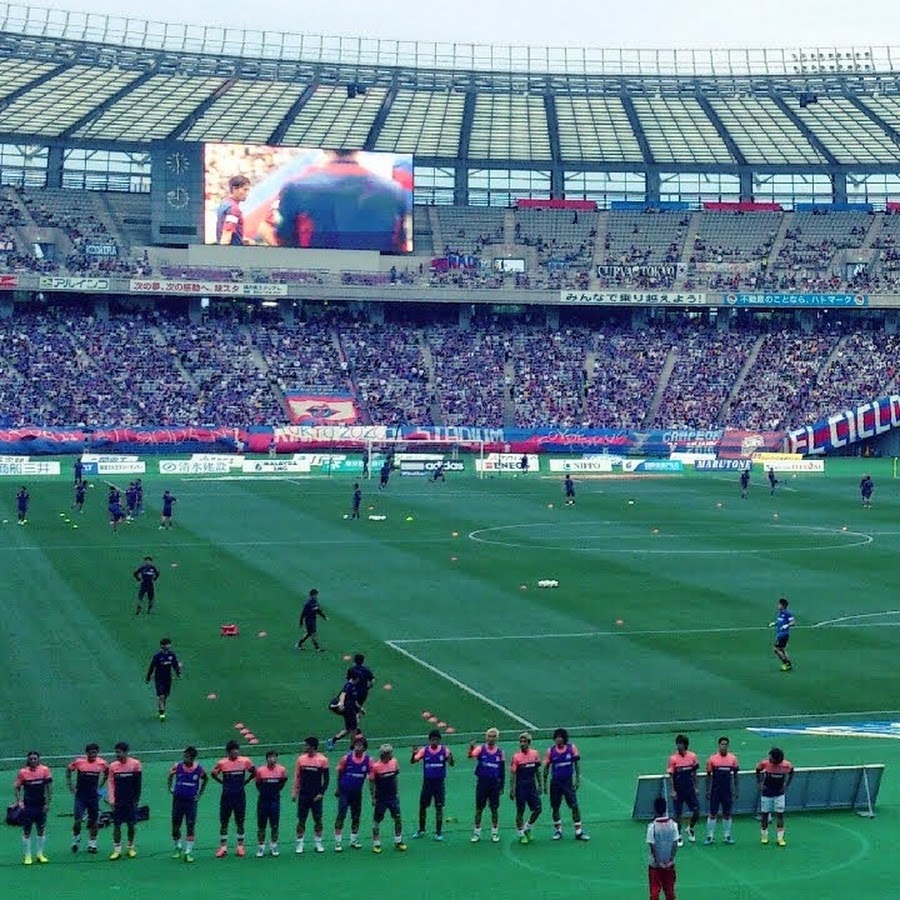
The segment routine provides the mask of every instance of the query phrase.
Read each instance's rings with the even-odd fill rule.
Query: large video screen
[[[361,250],[403,253],[412,252],[413,167],[411,155],[226,143],[211,143],[204,145],[204,241],[208,244]]]

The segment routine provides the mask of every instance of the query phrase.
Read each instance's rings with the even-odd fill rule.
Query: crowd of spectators
[[[753,318],[724,332],[711,324],[661,322],[638,327],[570,318],[556,328],[536,316],[477,316],[464,328],[448,314],[442,322],[395,312],[386,322],[370,322],[360,307],[353,315],[332,309],[289,325],[273,311],[251,316],[244,304],[215,308],[199,322],[188,320],[185,310],[114,308],[108,318],[72,301],[23,309],[0,321],[0,416],[9,425],[226,425],[239,427],[287,422],[284,392],[301,389],[352,394],[369,422],[381,424],[649,428],[702,428],[720,425],[771,431],[791,427],[894,391],[900,336],[843,323],[810,333]]]

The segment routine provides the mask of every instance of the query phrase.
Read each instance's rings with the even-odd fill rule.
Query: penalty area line
[[[456,678],[444,670],[437,667],[417,656],[392,640],[386,640],[386,645],[432,673],[445,680],[464,692],[497,710],[530,730],[538,730],[536,725],[503,705],[493,700],[464,682]]]

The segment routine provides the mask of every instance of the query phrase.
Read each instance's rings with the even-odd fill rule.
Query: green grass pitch
[[[322,894],[362,888],[376,896],[521,897],[640,896],[646,879],[642,827],[629,821],[635,775],[661,770],[675,730],[687,729],[701,758],[711,752],[718,731],[728,730],[745,766],[753,766],[771,741],[744,731],[751,724],[900,718],[894,676],[900,645],[899,488],[886,461],[873,463],[875,508],[862,510],[857,496],[861,464],[829,460],[827,476],[785,477],[773,498],[756,473],[748,500],[740,500],[736,476],[709,474],[664,478],[577,480],[577,506],[563,506],[561,477],[448,478],[446,485],[395,477],[385,493],[365,481],[362,521],[347,521],[350,479],[145,480],[148,512],[113,535],[106,521],[104,486],[90,492],[83,517],[72,513],[69,478],[34,480],[28,526],[15,526],[15,482],[0,487],[0,607],[3,611],[0,754],[11,800],[13,771],[31,746],[46,754],[57,775],[49,833],[50,866],[23,870],[17,832],[7,828],[0,852],[0,885],[32,897],[144,896],[295,896],[299,884]],[[403,770],[405,831],[415,826],[419,773],[407,766],[408,748],[428,731],[424,710],[450,725],[459,762],[451,777],[447,842],[413,842],[405,857],[364,853],[293,858],[291,810],[284,813],[282,860],[214,860],[216,790],[205,797],[194,868],[168,859],[166,769],[191,742],[210,766],[241,721],[260,739],[254,754],[276,745],[289,768],[304,735],[329,736],[339,722],[325,707],[341,684],[347,655],[364,651],[378,679],[362,726],[371,737],[395,742]],[[886,897],[893,888],[884,848],[896,844],[900,806],[889,766],[877,820],[864,822],[849,814],[795,816],[789,823],[790,845],[776,861],[758,845],[755,822],[738,822],[738,848],[685,849],[678,868],[683,895],[693,898],[768,896],[784,880],[784,897]],[[522,728],[536,730],[541,750],[555,725],[568,726],[585,755],[582,803],[593,842],[552,844],[545,810],[539,842],[523,849],[513,843],[511,804],[503,804],[503,844],[469,847],[472,778],[464,747],[490,724],[500,728],[509,751]],[[124,738],[149,766],[145,794],[154,814],[139,835],[140,858],[117,863],[70,853],[63,763],[92,739],[107,749]],[[783,741],[797,765],[900,761],[892,742],[805,737]],[[163,635],[170,636],[186,670],[174,687],[167,722],[157,722],[153,694],[142,676]],[[770,619],[781,595],[789,596],[799,624],[790,646],[797,669],[782,674],[771,652]],[[295,650],[300,605],[314,586],[329,618],[319,626],[325,653]],[[162,569],[153,616],[135,617],[132,571],[148,553]],[[174,530],[158,531],[159,498],[166,487],[178,497]],[[220,637],[222,623],[239,624],[240,637]],[[544,578],[559,579],[555,590],[536,586]],[[334,823],[328,803],[326,837]]]

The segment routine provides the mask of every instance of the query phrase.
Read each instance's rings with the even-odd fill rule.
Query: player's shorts
[[[345,708],[343,714],[344,727],[348,732],[355,733],[358,728],[358,721],[359,719],[357,710],[350,711]]]
[[[361,814],[363,789],[346,791],[341,789],[338,796],[338,802],[337,819],[343,821],[349,809],[352,821],[359,821]]]
[[[565,496],[568,497],[574,497],[575,493],[574,488],[569,488],[567,487],[565,492]]]
[[[116,506],[114,507],[110,507],[109,510],[110,521],[115,522],[123,520],[126,516],[120,506]]]
[[[86,799],[76,796],[74,800],[74,820],[79,823],[86,818],[89,826],[96,824],[99,816],[99,799],[96,793],[92,799]]]
[[[694,814],[699,813],[699,802],[695,788],[684,791],[675,791],[674,796],[674,811],[676,817],[680,817],[685,806]]]
[[[304,823],[311,812],[314,822],[318,823],[322,821],[323,803],[322,799],[316,800],[311,796],[305,796],[300,793],[297,803],[297,810],[298,822]]]
[[[775,642],[775,647],[778,649],[785,649],[789,641],[789,635],[785,635],[776,637]]]
[[[47,814],[43,806],[32,806],[26,805],[21,809],[20,822],[23,828],[29,829],[33,826],[42,831],[46,824]]]
[[[112,821],[115,826],[127,825],[134,826],[137,820],[137,803],[132,801],[130,802],[118,802],[113,805],[112,816]]]
[[[733,796],[731,792],[724,793],[713,789],[710,794],[709,803],[709,816],[713,817],[717,816],[720,810],[724,817],[730,817],[732,812],[733,804]]]
[[[557,781],[551,780],[549,788],[549,796],[551,808],[557,810],[559,809],[564,799],[568,808],[573,809],[577,807],[577,797],[573,782],[570,779],[565,781]]]
[[[172,801],[172,819],[173,827],[178,827],[183,819],[190,829],[196,821],[197,813],[197,798],[188,798],[173,796]]]
[[[155,592],[155,586],[151,583],[147,585],[141,584],[138,594],[138,601],[139,601],[146,597],[152,602],[154,600]]]
[[[436,808],[442,808],[445,804],[445,779],[441,778],[439,779],[423,779],[422,787],[420,793],[420,806],[429,806],[433,800]]]
[[[785,809],[785,795],[782,794],[774,797],[761,796],[760,801],[760,812],[769,814],[774,813],[784,813]]]
[[[542,810],[542,803],[540,795],[535,787],[529,787],[526,789],[520,790],[516,789],[515,798],[516,810],[518,815],[522,814],[527,806],[532,813],[540,813]]]
[[[477,779],[476,784],[476,807],[481,810],[487,805],[493,813],[498,810],[500,801],[500,784],[499,780],[493,779]]]
[[[387,797],[376,797],[373,815],[373,821],[377,823],[381,822],[384,818],[386,812],[390,812],[391,816],[396,819],[400,817],[400,810],[399,797],[395,795]]]
[[[264,831],[268,825],[274,830],[279,827],[280,819],[280,800],[257,801],[257,825],[259,831]]]
[[[220,823],[227,823],[232,813],[237,821],[243,822],[246,812],[246,795],[242,793],[238,795],[233,795],[223,794],[220,800]]]
[[[155,689],[157,697],[163,697],[167,698],[170,695],[172,684],[171,678],[165,681],[155,680]]]

